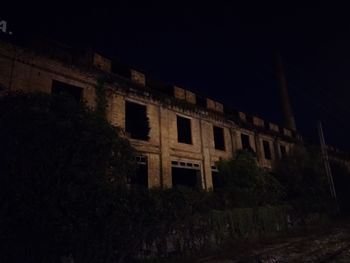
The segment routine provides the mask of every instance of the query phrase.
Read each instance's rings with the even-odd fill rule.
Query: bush
[[[227,161],[225,160],[218,161],[219,175],[222,181],[222,187],[218,192],[224,199],[226,204],[230,207],[243,207],[262,206],[268,204],[278,204],[284,193],[283,189],[279,183],[271,174],[259,167],[254,157],[247,151],[240,150],[236,152],[235,158]]]
[[[274,173],[279,182],[283,185],[286,190],[284,201],[289,203],[294,206],[295,210],[305,214],[313,212],[322,212],[329,211],[330,198],[328,181],[325,173],[320,151],[315,148],[295,147],[292,153],[286,158],[277,163],[275,168]]]
[[[124,207],[125,203],[132,202],[122,186],[127,175],[131,173],[135,164],[134,152],[128,141],[119,136],[119,130],[108,124],[106,120],[84,106],[65,96],[51,96],[43,94],[26,94],[16,93],[0,97],[0,262],[55,262],[63,256],[73,255],[75,262],[100,262],[96,259],[110,257],[115,251],[110,241],[124,233],[116,224],[126,225],[130,217],[136,211],[130,211],[130,206]]]

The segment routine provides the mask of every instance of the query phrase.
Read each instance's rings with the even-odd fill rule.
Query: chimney
[[[279,53],[277,52],[276,51],[277,76],[279,84],[278,86],[279,88],[279,92],[282,111],[284,119],[284,124],[286,128],[296,131],[296,127],[295,120],[292,110],[287,87],[287,82],[285,76],[284,70],[281,57]]]

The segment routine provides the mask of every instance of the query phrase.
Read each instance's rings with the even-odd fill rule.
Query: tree
[[[286,195],[284,200],[291,204],[299,211],[305,214],[312,212],[319,212],[327,210],[329,206],[330,200],[329,188],[323,165],[320,150],[314,148],[299,146],[294,148],[287,158],[280,160],[276,165],[274,169],[274,173],[279,182],[283,185],[286,190]]]
[[[119,135],[119,129],[109,125],[107,121],[93,111],[65,96],[57,95],[11,93],[0,98],[0,262],[58,262],[64,256],[72,256],[76,262],[105,262],[115,251],[110,241],[121,229],[115,229],[115,224],[126,221],[130,213],[124,207],[128,195],[123,185],[128,174],[132,173],[135,166],[134,151],[127,140]]]
[[[219,175],[222,181],[222,194],[226,195],[232,207],[240,207],[244,206],[248,207],[269,204],[276,204],[283,194],[283,189],[276,179],[258,165],[256,160],[250,152],[243,150],[238,150],[236,153],[235,158],[227,161],[222,160],[218,163]]]

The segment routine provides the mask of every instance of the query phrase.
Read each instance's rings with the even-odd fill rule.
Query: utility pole
[[[329,160],[327,148],[325,142],[322,126],[322,124],[319,120],[318,125],[318,132],[320,143],[322,155],[322,157],[324,164],[327,177],[329,184],[331,196],[335,203],[337,213],[339,213],[339,208],[335,189],[334,184],[332,173],[329,162]]]

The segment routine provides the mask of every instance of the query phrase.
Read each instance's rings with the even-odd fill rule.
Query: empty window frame
[[[245,150],[251,150],[250,141],[249,135],[243,134],[241,134],[242,149]]]
[[[62,82],[56,80],[52,80],[52,84],[51,91],[52,94],[62,94],[67,95],[71,97],[77,102],[81,102],[83,98],[83,89],[80,87],[79,87]]]
[[[191,124],[191,119],[186,118],[179,116],[177,116],[177,128],[178,142],[181,143],[192,144]]]
[[[211,166],[212,178],[213,191],[217,191],[221,190],[224,186],[224,183],[217,167],[215,166]]]
[[[286,146],[282,145],[280,145],[280,157],[281,159],[285,159],[287,155],[287,153]]]
[[[214,142],[215,149],[222,150],[224,151],[225,149],[224,132],[223,128],[214,126],[213,125]]]
[[[172,166],[172,183],[173,187],[178,187],[197,188],[201,188],[201,174],[200,170],[176,167]]]
[[[125,104],[125,130],[128,135],[133,139],[143,140],[147,141],[149,138],[148,134],[149,132],[149,121],[147,115],[147,110],[146,106],[128,101],[126,101]]]
[[[271,153],[270,144],[268,141],[264,140],[263,141],[263,147],[265,159],[270,160],[272,159]]]
[[[174,161],[176,160],[172,161],[171,162],[172,167],[176,167],[183,168],[188,167],[186,168],[200,170],[200,165],[197,163],[188,162],[182,161]]]

